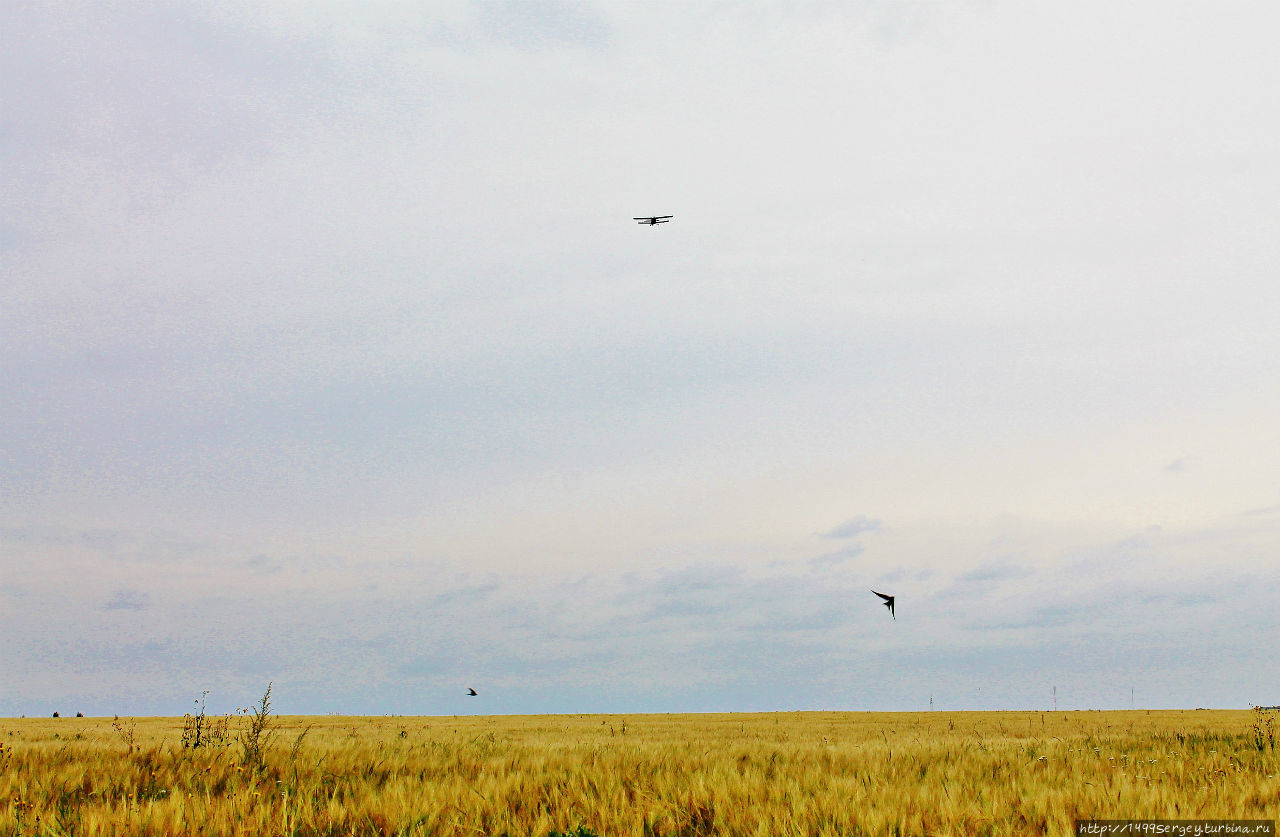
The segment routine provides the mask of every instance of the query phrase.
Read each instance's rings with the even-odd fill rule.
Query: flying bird
[[[894,615],[894,605],[895,597],[893,596],[882,594],[872,590],[873,593],[885,601],[882,603],[888,608],[894,620],[896,621],[896,615]]]
[[[469,688],[468,691],[468,696],[477,696],[477,692],[473,688]]]
[[[669,222],[673,215],[667,215],[665,216],[658,216],[636,217],[632,219],[639,222],[639,224],[652,226]]]

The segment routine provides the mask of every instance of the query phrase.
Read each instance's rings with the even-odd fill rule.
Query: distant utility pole
[[[1134,693],[1134,689],[1131,685],[1131,710],[1135,708]]]
[[[930,711],[933,711],[934,706],[932,693],[930,696],[929,702],[930,706]]]
[[[1054,711],[1056,712],[1058,708],[1056,697],[1056,684],[1053,688],[1053,701]]]

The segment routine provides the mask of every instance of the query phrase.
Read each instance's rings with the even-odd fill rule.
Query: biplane
[[[634,218],[639,224],[652,226],[669,222],[673,215],[668,215],[664,216],[656,216],[638,217]]]

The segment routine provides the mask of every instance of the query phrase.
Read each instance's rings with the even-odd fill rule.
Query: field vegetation
[[[267,696],[250,712],[229,719],[119,718],[0,719],[0,835],[582,835],[698,835],[1069,834],[1074,818],[1277,819],[1280,815],[1280,764],[1273,713],[1234,711],[807,713],[758,714],[448,717],[272,717]],[[203,740],[192,747],[194,722]]]

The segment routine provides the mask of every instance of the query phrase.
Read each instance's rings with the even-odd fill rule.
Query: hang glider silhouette
[[[468,696],[477,696],[477,692],[473,688],[469,688],[468,691]]]
[[[636,217],[632,219],[639,222],[639,224],[652,226],[669,222],[673,215],[668,215],[666,216],[658,216]]]
[[[882,594],[872,590],[873,593],[885,601],[882,603],[888,608],[894,620],[896,621],[896,615],[894,615],[894,605],[895,597],[893,596]]]

